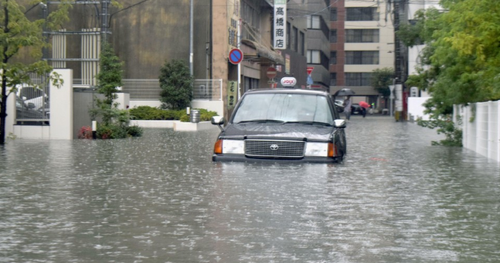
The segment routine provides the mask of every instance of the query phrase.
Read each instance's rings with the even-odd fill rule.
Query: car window
[[[260,121],[264,120],[271,121],[294,122],[320,122],[329,124],[333,123],[333,116],[327,98],[324,96],[301,94],[277,94],[270,93],[266,94],[248,94],[244,97],[234,115],[233,123],[252,121]]]

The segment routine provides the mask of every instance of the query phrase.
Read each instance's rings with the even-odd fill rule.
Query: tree
[[[17,91],[17,86],[24,83],[36,86],[30,79],[30,74],[47,75],[52,71],[52,67],[45,61],[39,60],[42,56],[42,48],[47,47],[46,37],[43,34],[43,27],[55,29],[64,22],[69,20],[68,15],[68,10],[71,6],[67,0],[61,1],[56,10],[51,13],[46,20],[41,19],[39,20],[31,21],[25,16],[24,9],[16,0],[0,0],[0,54],[1,62],[0,66],[1,90],[0,113],[0,145],[5,144],[5,126],[7,103],[7,99],[9,95]],[[34,62],[29,63],[13,62],[20,53],[27,54],[32,57]],[[61,84],[57,75],[52,74],[50,78],[55,85]],[[30,1],[35,5],[47,1]]]
[[[162,103],[162,108],[178,110],[183,109],[189,106],[193,97],[193,78],[190,74],[189,68],[186,63],[180,60],[173,60],[170,62],[166,61],[164,65],[161,69],[159,78],[161,90],[160,95],[161,96],[160,100]]]
[[[428,111],[438,116],[451,113],[453,104],[464,104],[483,101],[500,99],[500,83],[498,79],[500,75],[500,50],[498,46],[498,35],[500,35],[500,8],[496,0],[466,0],[460,1],[449,0],[440,2],[447,12],[434,9],[420,11],[417,15],[418,21],[415,26],[401,29],[397,32],[399,36],[405,37],[405,43],[416,44],[418,37],[426,46],[421,56],[422,67],[417,69],[418,74],[410,76],[406,84],[410,86],[416,86],[427,91],[433,96],[427,104]]]
[[[122,87],[122,72],[123,62],[115,55],[114,50],[108,42],[104,42],[102,46],[102,50],[100,54],[100,70],[96,77],[98,82],[97,92],[104,95],[104,100],[96,99],[98,108],[95,110],[94,115],[100,115],[105,125],[108,125],[117,114],[112,110],[117,108],[117,105],[113,105],[113,101],[117,98],[118,87]]]
[[[390,96],[390,92],[389,85],[393,85],[394,74],[395,76],[394,70],[391,68],[382,68],[380,69],[376,69],[372,72],[371,83],[372,87],[385,97],[389,97]]]
[[[448,144],[460,145],[458,141],[461,138],[456,130],[450,128],[455,126],[450,124],[450,115],[453,111],[453,104],[463,104],[500,99],[500,51],[497,38],[500,34],[500,7],[497,0],[441,0],[441,4],[445,11],[434,9],[422,11],[417,14],[418,21],[415,26],[402,28],[397,33],[408,45],[416,44],[417,37],[426,45],[420,57],[422,66],[417,69],[418,74],[410,76],[406,84],[410,86],[417,86],[431,94],[431,98],[425,103],[426,113],[430,114],[430,123],[425,123],[421,126],[432,127],[439,127],[447,136]]]
[[[118,87],[122,87],[122,71],[123,63],[115,54],[114,50],[110,44],[106,42],[102,42],[102,50],[100,54],[100,70],[96,77],[98,82],[97,92],[104,95],[104,99],[96,99],[97,108],[91,110],[90,113],[92,118],[99,118],[103,122],[98,123],[97,130],[97,138],[110,139],[124,138],[128,136],[132,136],[134,137],[142,135],[142,129],[137,126],[129,126],[130,118],[130,114],[128,110],[122,110],[118,109],[118,103],[114,103],[114,101],[117,97]]]

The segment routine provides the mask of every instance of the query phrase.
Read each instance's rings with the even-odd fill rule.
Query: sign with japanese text
[[[274,21],[273,19],[274,34],[273,45],[274,49],[286,49],[286,27],[287,21],[286,12],[287,0],[274,0]]]
[[[239,16],[240,10],[240,1],[232,0],[228,0],[227,8],[228,30],[228,44],[229,50],[233,49],[238,47],[238,30],[239,24],[238,22],[240,18]]]
[[[234,108],[234,107],[236,104],[237,100],[237,96],[238,82],[236,81],[228,81],[228,86],[227,97],[228,95],[227,104],[228,108]]]

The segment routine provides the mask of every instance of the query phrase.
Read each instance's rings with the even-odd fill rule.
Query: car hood
[[[290,123],[286,124],[276,123],[246,123],[244,124],[229,124],[221,135],[225,138],[244,139],[242,138],[251,139],[269,139],[273,138],[286,139],[322,141],[329,141],[334,128],[330,126]]]

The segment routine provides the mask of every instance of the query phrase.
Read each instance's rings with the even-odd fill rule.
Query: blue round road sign
[[[243,59],[243,55],[242,50],[234,48],[236,49],[232,49],[229,54],[229,61],[233,64],[239,64]]]

